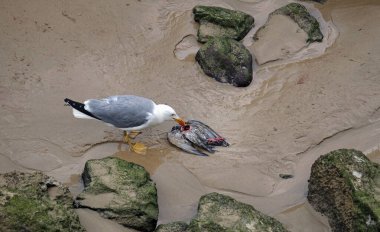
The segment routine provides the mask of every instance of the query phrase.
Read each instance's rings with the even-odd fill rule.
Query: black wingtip
[[[69,101],[70,103],[70,99],[66,98],[64,100],[65,104],[63,105],[68,106],[70,106]]]
[[[96,119],[101,120],[90,112],[85,109],[85,105],[83,103],[77,102],[67,98],[64,99],[64,100],[67,106],[68,105],[69,105],[75,109],[87,115]]]
[[[74,108],[78,110],[80,110],[77,108],[83,108],[84,106],[84,104],[79,102],[77,102],[68,98],[65,98],[64,101],[67,105],[68,104]]]
[[[64,101],[66,106],[68,105],[74,108],[78,108],[76,107],[81,105],[81,103],[77,102],[76,102],[68,98],[65,98]]]

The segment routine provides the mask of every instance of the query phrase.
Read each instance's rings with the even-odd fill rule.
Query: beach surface
[[[86,160],[112,156],[117,156],[145,167],[157,185],[159,206],[159,224],[180,220],[189,221],[195,214],[200,196],[210,192],[219,192],[251,205],[262,212],[278,219],[291,231],[330,231],[327,219],[315,212],[306,200],[307,186],[311,165],[319,156],[338,148],[353,148],[361,150],[376,162],[380,162],[380,39],[380,1],[329,0],[324,4],[301,1],[319,22],[325,38],[322,42],[304,46],[303,33],[288,42],[292,55],[277,54],[279,48],[273,45],[259,51],[269,62],[254,66],[254,79],[249,87],[239,88],[217,82],[204,74],[193,58],[200,45],[195,41],[198,25],[194,22],[191,11],[196,4],[213,5],[244,11],[255,17],[255,26],[242,42],[250,51],[255,52],[253,35],[265,23],[270,12],[293,1],[287,0],[217,1],[171,0],[149,1],[122,0],[108,1],[71,0],[67,1],[49,0],[2,0],[0,4],[0,174],[14,170],[29,171],[39,170],[69,185],[73,195],[78,194],[83,187],[80,178]],[[195,119],[206,123],[226,138],[231,145],[205,158],[185,153],[167,143],[166,134],[175,123],[169,122],[144,131],[137,139],[149,145],[147,155],[139,155],[129,152],[127,145],[122,142],[122,131],[93,120],[74,119],[70,106],[65,108],[63,99],[67,97],[78,101],[122,94],[138,95],[153,99],[157,103],[169,103],[184,119]],[[82,209],[78,211],[82,222],[89,232],[102,231],[132,231],[107,220],[88,210]],[[273,22],[270,37],[283,36],[287,28],[294,31],[294,22],[279,19]],[[279,174],[291,174],[294,178],[282,179]],[[272,54],[283,57],[273,61]]]

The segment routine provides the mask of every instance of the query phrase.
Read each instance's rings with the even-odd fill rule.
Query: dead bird
[[[176,146],[188,152],[196,154],[193,150],[200,151],[193,146],[201,148],[211,153],[215,153],[215,146],[229,146],[226,140],[218,134],[215,131],[205,124],[199,121],[193,120],[189,120],[185,126],[176,126],[172,128],[171,132],[168,133],[168,138],[171,143]],[[190,149],[189,144],[191,147]],[[185,147],[186,149],[182,148]]]
[[[222,146],[226,147],[230,145],[229,144],[226,140],[207,125],[199,121],[195,120],[190,120],[186,122],[186,126],[190,126],[192,132],[193,131],[194,131],[204,144],[215,146]]]
[[[208,144],[205,134],[202,134],[203,131],[198,129],[198,128],[190,126],[191,125],[187,125],[183,127],[181,127],[182,136],[183,134],[184,138],[191,142],[192,144],[204,149],[211,153],[215,153],[214,146]]]
[[[200,151],[194,147],[190,141],[186,139],[182,133],[181,126],[174,126],[170,132],[168,134],[168,139],[170,143],[174,145],[187,152],[200,156],[208,156],[208,155]]]

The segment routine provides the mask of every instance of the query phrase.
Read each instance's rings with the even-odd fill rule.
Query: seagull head
[[[178,116],[174,109],[167,105],[161,104],[157,106],[159,107],[159,108],[164,120],[173,120],[175,121],[182,126],[185,126],[186,124],[186,122]]]

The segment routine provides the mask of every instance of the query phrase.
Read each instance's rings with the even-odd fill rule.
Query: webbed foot
[[[142,143],[137,142],[137,143],[132,144],[131,148],[130,149],[136,153],[139,154],[146,154],[147,150],[147,146]]]

